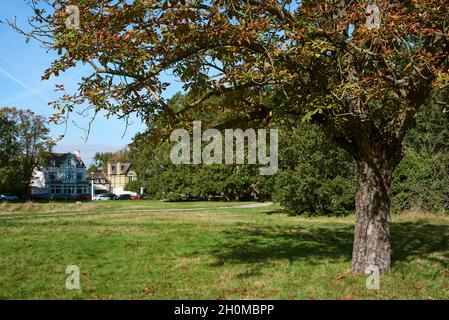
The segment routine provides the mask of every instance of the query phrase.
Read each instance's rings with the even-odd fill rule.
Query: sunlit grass
[[[350,271],[350,261],[353,231],[353,217],[308,218],[288,216],[280,213],[277,206],[248,209],[223,207],[241,205],[216,202],[164,203],[154,201],[123,201],[119,202],[35,204],[29,203],[3,205],[0,209],[0,297],[24,299],[229,299],[408,299],[449,299],[449,223],[447,218],[424,215],[394,217],[392,225],[393,270],[381,279],[381,290],[366,290],[364,276],[353,276]],[[68,265],[79,265],[81,272],[81,292],[65,289],[65,270]]]

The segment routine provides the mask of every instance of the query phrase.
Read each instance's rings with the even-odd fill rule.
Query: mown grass
[[[393,268],[391,274],[381,277],[381,290],[368,290],[365,286],[366,277],[351,275],[350,262],[353,232],[353,217],[334,218],[330,217],[314,218],[292,217],[280,213],[277,206],[258,208],[222,208],[240,204],[214,203],[164,203],[153,201],[123,201],[73,204],[9,204],[0,206],[0,298],[9,299],[258,299],[449,299],[449,221],[447,217],[422,214],[394,216],[391,227]],[[81,272],[81,291],[66,290],[65,285],[67,265],[79,265]]]

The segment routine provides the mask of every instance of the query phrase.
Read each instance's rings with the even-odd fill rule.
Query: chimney
[[[77,159],[80,160],[81,160],[80,150],[79,152],[79,150],[75,150],[74,154]]]

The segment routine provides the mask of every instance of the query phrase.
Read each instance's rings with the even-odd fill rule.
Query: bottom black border
[[[216,301],[207,300],[141,301],[45,301],[27,300],[25,301],[0,301],[0,308],[3,314],[11,313],[17,316],[25,313],[34,316],[42,316],[48,318],[54,317],[59,319],[70,317],[84,318],[98,312],[102,317],[109,317],[127,319],[131,319],[137,316],[142,319],[258,319],[307,319],[318,316],[329,316],[333,317],[342,316],[346,318],[363,319],[371,317],[382,318],[395,316],[388,311],[395,308],[400,317],[423,315],[427,316],[433,312],[443,315],[448,313],[449,301],[313,301],[246,300]]]

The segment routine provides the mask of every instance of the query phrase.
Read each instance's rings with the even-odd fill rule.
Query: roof
[[[90,172],[89,171],[87,176],[89,180],[95,180],[106,179],[104,180],[108,181],[108,179],[104,171],[98,171],[93,173]]]
[[[55,161],[54,166],[59,167],[61,167],[68,158],[68,157],[72,157],[76,162],[77,169],[78,168],[86,168],[86,167],[83,161],[80,156],[77,155],[72,153],[50,153],[50,154],[47,159],[46,164],[48,166],[53,166],[51,161]]]
[[[110,172],[107,173],[110,175],[124,175],[128,174],[132,167],[131,163],[122,163],[119,162],[115,163],[111,163],[112,168],[111,168]],[[118,168],[118,163],[120,166],[120,168]]]

